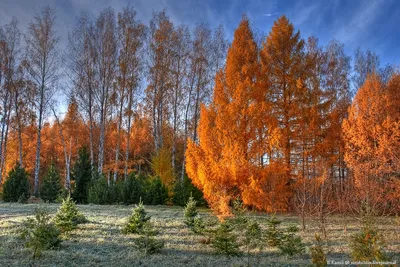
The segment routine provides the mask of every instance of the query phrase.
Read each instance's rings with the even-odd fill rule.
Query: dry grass
[[[118,206],[80,205],[78,206],[91,222],[80,226],[67,237],[65,237],[60,250],[45,251],[41,259],[32,261],[30,249],[24,248],[19,236],[18,228],[22,220],[27,216],[32,215],[37,204],[16,204],[0,203],[0,266],[161,266],[165,267],[170,266],[247,266],[247,259],[234,257],[230,258],[214,254],[209,245],[202,243],[203,237],[194,234],[183,224],[183,209],[179,207],[153,206],[146,206],[146,209],[152,217],[152,220],[160,230],[159,238],[165,240],[165,246],[160,254],[146,256],[135,250],[133,245],[134,235],[122,235],[120,231],[127,217],[131,212],[132,206]],[[328,260],[350,260],[348,242],[350,235],[359,229],[357,222],[353,219],[341,216],[328,218],[328,236],[327,245],[329,249]],[[310,265],[310,258],[307,252],[297,257],[289,258],[281,255],[276,248],[267,248],[251,258],[250,266],[301,266]],[[385,237],[388,245],[387,250],[392,259],[400,263],[400,227],[395,218],[380,218],[379,226]],[[310,220],[306,231],[299,233],[308,247],[313,244],[314,236],[319,230],[317,222]],[[297,216],[283,215],[277,217],[284,221],[284,225],[299,222]],[[252,214],[260,223],[265,225],[266,214]],[[57,212],[58,204],[44,204],[53,213]],[[208,209],[200,211],[202,216],[214,218]],[[347,231],[343,231],[346,224]]]

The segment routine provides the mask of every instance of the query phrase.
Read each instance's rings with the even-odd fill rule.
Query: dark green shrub
[[[148,222],[151,218],[144,209],[143,202],[140,201],[138,205],[134,208],[131,215],[128,219],[122,231],[122,233],[127,234],[131,233],[135,234],[139,234],[141,233],[146,222]]]
[[[33,258],[40,257],[42,251],[45,250],[54,248],[60,246],[61,240],[59,237],[61,233],[60,231],[52,221],[51,223],[51,218],[47,210],[39,208],[35,209],[35,210],[35,218],[29,218],[23,222],[22,227],[21,237],[25,240],[25,246],[33,249]]]
[[[318,267],[322,267],[327,266],[327,261],[325,253],[324,253],[322,241],[319,235],[315,234],[316,243],[314,246],[310,248],[310,252],[312,260],[313,265]]]
[[[227,222],[223,222],[214,230],[211,242],[212,247],[215,249],[216,253],[221,254],[228,256],[239,256],[240,254],[239,246],[236,241],[237,239],[236,235],[233,233],[233,229],[231,225]]]
[[[164,185],[159,177],[149,177],[145,186],[146,194],[143,202],[148,205],[162,205],[166,203],[168,199],[168,190],[166,186]]]
[[[16,201],[25,202],[29,198],[30,194],[30,186],[27,173],[23,167],[22,168],[18,162],[10,172],[9,171],[8,177],[3,186],[3,200],[6,202],[18,202]]]
[[[46,175],[43,180],[40,190],[40,197],[43,201],[48,202],[55,202],[60,191],[62,187],[60,181],[60,175],[54,164],[51,164]]]
[[[278,247],[284,255],[293,256],[297,254],[301,254],[305,250],[305,246],[302,242],[301,238],[299,236],[295,236],[298,231],[298,227],[294,225],[290,225],[283,234],[278,246]]]
[[[62,203],[63,200],[67,198],[70,193],[69,190],[64,187],[62,187],[57,196],[56,203]]]
[[[159,252],[164,246],[164,242],[161,240],[157,240],[153,237],[158,234],[158,231],[154,229],[153,225],[148,221],[144,223],[139,237],[135,239],[134,244],[135,242],[135,246],[138,250],[147,254],[153,254]]]
[[[88,221],[87,220],[84,215],[80,212],[74,201],[73,201],[69,195],[66,199],[64,199],[59,209],[58,210],[54,219],[55,224],[59,227],[62,232],[68,232],[73,230],[76,229],[77,225],[82,223],[86,223]]]
[[[267,221],[267,228],[265,232],[265,236],[267,244],[272,247],[275,247],[279,245],[282,238],[282,231],[278,229],[278,227],[281,223],[281,221],[276,218],[275,214],[273,214]]]
[[[107,179],[102,176],[96,180],[92,182],[92,184],[89,189],[88,197],[88,201],[89,203],[98,204],[113,204],[118,203],[118,189],[116,184],[112,183],[111,182],[109,186]]]
[[[73,168],[72,175],[71,179],[75,181],[74,185],[73,198],[79,203],[88,203],[88,193],[90,185],[92,178],[92,169],[90,161],[90,156],[88,152],[86,147],[82,147],[78,153],[78,158]]]
[[[197,206],[206,206],[207,204],[203,197],[203,195],[201,191],[196,187],[192,184],[191,180],[185,175],[183,179],[175,182],[173,190],[173,196],[172,200],[174,205],[185,206],[191,196],[197,202]]]
[[[140,199],[145,196],[144,185],[144,177],[136,174],[135,173],[131,173],[123,183],[122,194],[122,202],[127,205],[135,204],[139,203]]]

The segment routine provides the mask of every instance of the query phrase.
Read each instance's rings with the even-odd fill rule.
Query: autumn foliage
[[[229,45],[221,25],[212,30],[202,23],[192,29],[185,25],[176,25],[166,11],[154,12],[147,26],[140,21],[134,8],[128,6],[117,13],[110,7],[94,15],[83,13],[70,33],[62,59],[57,46],[59,37],[54,27],[56,19],[55,10],[44,8],[24,34],[15,19],[0,28],[0,191],[12,177],[7,175],[17,163],[26,170],[32,191],[47,185],[43,178],[51,165],[60,175],[60,183],[75,196],[83,190],[81,202],[86,202],[87,187],[98,184],[105,192],[126,183],[127,197],[138,184],[128,177],[143,177],[143,184],[155,184],[154,191],[160,189],[163,204],[167,189],[169,199],[185,203],[189,195],[206,200],[215,213],[222,216],[231,214],[232,201],[239,199],[247,208],[272,212],[295,212],[301,215],[304,229],[306,217],[317,215],[322,225],[327,214],[350,212],[366,202],[382,213],[400,212],[400,74],[391,66],[380,69],[378,56],[370,51],[357,50],[353,59],[346,55],[343,43],[334,40],[322,45],[315,36],[304,38],[287,17],[281,16],[276,20],[267,36],[261,38],[247,17],[242,18]],[[39,56],[32,47],[50,48],[37,36],[51,37],[50,63],[42,74],[52,73],[45,84],[35,75]],[[79,150],[86,147],[84,168],[89,177],[79,171]],[[85,181],[93,181],[81,189],[79,175],[85,176]],[[59,99],[65,103],[56,103],[62,92],[66,94]],[[201,190],[193,193],[193,186]],[[59,86],[62,80],[67,86]]]
[[[377,74],[370,75],[364,84],[359,90],[349,111],[349,118],[343,122],[343,131],[345,135],[346,145],[346,152],[345,157],[347,164],[351,167],[353,171],[358,194],[361,199],[369,203],[376,209],[383,210],[398,209],[400,192],[399,181],[400,159],[400,120],[399,87],[400,76],[397,74],[392,77],[386,85]]]

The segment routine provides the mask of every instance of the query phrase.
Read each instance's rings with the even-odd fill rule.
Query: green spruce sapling
[[[55,224],[59,227],[62,232],[67,232],[71,231],[76,228],[78,224],[84,223],[88,222],[84,215],[80,212],[75,202],[71,199],[70,195],[68,195],[66,199],[64,199],[59,209],[58,210],[54,219]]]
[[[122,228],[122,233],[127,234],[131,233],[134,234],[138,234],[142,233],[145,223],[149,221],[151,217],[148,215],[144,208],[143,204],[144,203],[140,200],[139,204],[132,210],[132,212],[131,216],[129,216],[127,221],[123,229]]]
[[[43,208],[35,208],[35,217],[26,219],[22,224],[22,229],[21,236],[25,241],[25,246],[33,249],[33,258],[37,258],[41,256],[42,251],[45,250],[55,248],[59,246],[61,242],[60,236],[61,232],[53,222],[51,222],[51,218],[48,211]]]

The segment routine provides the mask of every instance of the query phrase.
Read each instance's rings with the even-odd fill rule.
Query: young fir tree
[[[298,231],[298,227],[295,225],[290,225],[283,234],[281,239],[278,245],[278,247],[284,255],[293,256],[297,254],[299,254],[303,252],[305,248],[305,246],[302,242],[301,238],[299,236],[295,236]]]
[[[56,201],[58,194],[59,194],[62,187],[60,181],[60,175],[54,164],[55,163],[52,163],[46,175],[43,180],[40,190],[40,196],[44,201],[51,202],[51,203]]]
[[[311,246],[310,252],[312,260],[313,265],[318,267],[322,267],[327,266],[327,261],[326,256],[324,252],[322,241],[321,237],[317,234],[315,235],[316,243],[312,248]]]
[[[25,240],[25,246],[33,249],[33,258],[40,257],[42,251],[45,250],[57,247],[61,244],[61,240],[59,237],[61,232],[54,223],[50,220],[51,218],[48,211],[44,209],[38,208],[35,211],[35,218],[29,218],[23,222],[22,227],[21,237]]]
[[[78,159],[74,165],[72,179],[75,180],[75,188],[73,194],[73,198],[79,203],[88,203],[88,198],[89,188],[92,177],[92,168],[90,160],[90,156],[88,152],[86,147],[82,147],[78,153]]]
[[[385,248],[385,244],[384,239],[382,235],[378,230],[376,226],[373,212],[369,205],[364,203],[361,213],[362,213],[362,226],[360,231],[352,235],[350,243],[351,254],[353,261],[383,261],[387,260],[387,256],[384,254],[383,249]]]
[[[196,208],[196,205],[197,203],[192,196],[190,196],[185,208],[184,213],[184,221],[187,226],[191,228],[194,226],[194,222],[197,215],[198,217],[198,212]]]
[[[281,223],[281,221],[276,218],[275,214],[273,214],[267,221],[267,228],[265,232],[265,237],[268,245],[272,247],[275,247],[279,245],[282,237],[282,231],[277,228]]]
[[[211,243],[212,246],[218,254],[222,254],[228,256],[239,256],[240,254],[239,246],[236,241],[237,239],[236,235],[233,233],[233,229],[231,225],[226,222],[222,222],[219,226],[215,231]]]
[[[58,210],[54,219],[55,224],[59,227],[62,232],[67,232],[71,231],[76,228],[78,224],[84,223],[88,221],[87,220],[84,215],[80,212],[74,201],[71,198],[69,194],[66,199],[64,199],[59,209]]]
[[[205,224],[202,218],[200,217],[196,208],[197,200],[196,202],[192,196],[190,196],[185,208],[184,213],[184,220],[185,224],[195,233],[199,233],[198,234],[202,233],[205,227]]]
[[[138,250],[143,252],[147,254],[153,254],[159,252],[164,246],[164,241],[160,240],[157,240],[153,237],[158,234],[158,231],[155,229],[150,221],[146,221],[143,225],[143,226],[140,232],[140,236],[133,242],[135,242],[135,246]]]
[[[240,199],[236,199],[233,203],[233,214],[234,216],[229,219],[229,222],[236,228],[240,230],[246,227],[249,221],[245,214],[247,210],[244,206],[242,201]]]
[[[30,186],[27,173],[23,167],[22,168],[18,162],[10,172],[9,171],[8,177],[3,186],[3,200],[6,202],[16,202],[20,200],[25,201],[29,198],[30,194]]]
[[[262,249],[265,243],[262,237],[262,231],[260,226],[256,221],[252,220],[247,220],[247,222],[244,229],[243,235],[244,233],[243,244],[246,250],[247,258],[247,266],[251,266],[250,263],[251,250],[257,249],[260,250]]]
[[[143,203],[141,200],[138,205],[134,208],[131,215],[128,219],[123,229],[122,228],[122,233],[127,234],[131,233],[136,234],[141,234],[144,226],[151,218],[147,213],[144,208]]]

